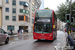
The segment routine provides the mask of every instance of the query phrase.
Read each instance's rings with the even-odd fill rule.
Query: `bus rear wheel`
[[[55,41],[53,40],[55,39],[51,40],[51,42]]]

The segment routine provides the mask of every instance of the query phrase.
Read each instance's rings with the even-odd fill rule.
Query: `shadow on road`
[[[7,45],[5,43],[1,43],[0,46],[2,46]]]
[[[47,43],[52,43],[54,41],[48,40],[38,40],[34,42],[36,42]]]

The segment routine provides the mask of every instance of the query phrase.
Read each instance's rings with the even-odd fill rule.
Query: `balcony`
[[[24,5],[22,6],[27,7],[30,5],[26,2],[22,1],[20,1],[20,5]]]

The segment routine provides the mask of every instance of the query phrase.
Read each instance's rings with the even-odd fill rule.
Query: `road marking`
[[[17,35],[12,35],[15,36],[19,36]]]
[[[55,49],[56,50],[58,50],[57,46],[61,44],[59,42],[55,47],[54,45]]]
[[[15,43],[16,42],[13,42],[8,45],[11,45]]]
[[[55,50],[58,50],[56,46],[54,46],[55,48]]]
[[[59,42],[56,46],[60,45],[60,44]]]

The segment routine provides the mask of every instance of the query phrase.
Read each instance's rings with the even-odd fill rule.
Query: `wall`
[[[2,7],[2,0],[0,0],[0,7]]]

